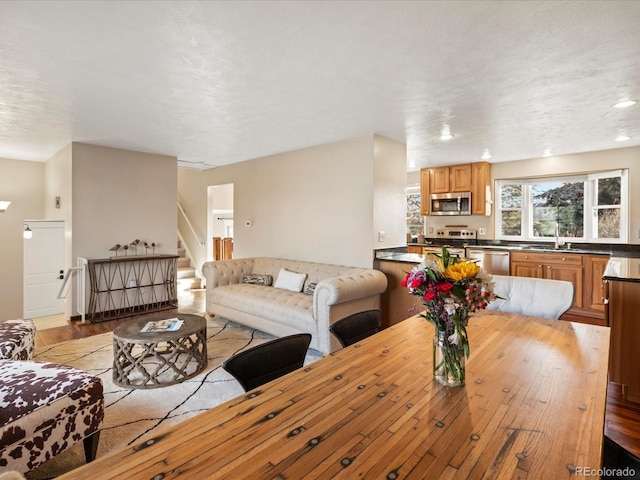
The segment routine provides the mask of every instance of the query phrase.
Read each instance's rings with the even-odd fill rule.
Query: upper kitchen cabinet
[[[487,216],[491,215],[491,192],[490,188],[491,182],[491,165],[487,162],[478,162],[471,164],[471,193],[472,215],[483,215]]]
[[[439,193],[462,192],[467,192],[471,191],[471,164],[466,164],[447,167],[439,167],[430,169],[430,193],[435,194]]]
[[[430,169],[421,169],[420,176],[421,207],[421,215],[430,215],[430,200],[429,202],[430,194]]]
[[[489,162],[478,162],[478,163],[421,169],[421,215],[430,215],[430,203],[429,199],[431,194],[452,193],[471,192],[471,211],[473,215],[491,215],[490,200],[490,191],[491,169]]]

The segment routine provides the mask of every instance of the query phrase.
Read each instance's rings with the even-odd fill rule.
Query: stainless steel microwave
[[[455,193],[431,194],[430,199],[430,215],[471,215],[471,192],[457,192]]]

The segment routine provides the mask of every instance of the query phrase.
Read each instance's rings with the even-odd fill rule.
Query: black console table
[[[86,318],[92,322],[98,322],[120,318],[140,313],[144,313],[176,308],[178,304],[176,284],[177,280],[177,255],[145,255],[143,256],[128,256],[88,260],[88,270],[90,282],[90,295]]]

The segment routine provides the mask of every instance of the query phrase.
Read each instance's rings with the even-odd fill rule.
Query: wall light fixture
[[[26,226],[23,232],[23,238],[26,239],[31,239],[33,235],[33,231],[30,228],[28,224],[25,224]]]
[[[4,213],[5,209],[6,211],[7,209],[11,203],[11,201],[0,201],[0,213]]]

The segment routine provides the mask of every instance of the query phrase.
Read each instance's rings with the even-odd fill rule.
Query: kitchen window
[[[412,235],[414,237],[424,233],[424,226],[425,218],[421,214],[421,197],[418,186],[413,188],[409,186],[406,190],[407,209],[406,216],[407,233]]]
[[[496,238],[511,240],[542,241],[555,240],[556,235],[566,242],[593,242],[624,243],[628,242],[628,169],[586,175],[529,179],[501,180],[497,182],[496,207]]]

